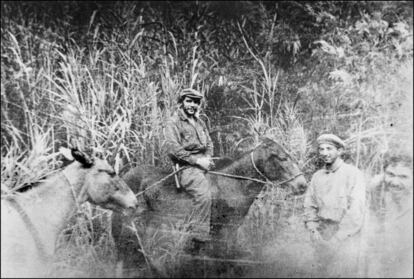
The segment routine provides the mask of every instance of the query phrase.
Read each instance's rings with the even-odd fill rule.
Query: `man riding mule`
[[[211,187],[205,175],[212,165],[211,157],[213,154],[213,144],[205,124],[199,117],[201,104],[203,97],[201,93],[193,89],[189,88],[181,91],[178,101],[179,109],[168,122],[165,131],[165,136],[166,140],[165,147],[167,153],[175,166],[187,166],[178,175],[177,187],[182,187],[193,199],[193,210],[189,222],[194,225],[193,230],[194,237],[192,241],[199,242],[204,242],[209,240],[211,209]]]
[[[205,176],[211,188],[212,200],[210,230],[211,243],[205,252],[211,256],[224,257],[235,257],[237,253],[237,243],[237,230],[242,224],[252,205],[266,185],[273,187],[289,187],[293,194],[301,194],[306,188],[306,180],[291,157],[282,146],[270,139],[263,139],[256,147],[235,159],[229,160],[225,166],[207,172]],[[191,212],[192,199],[186,191],[178,191],[172,173],[153,166],[144,166],[140,165],[131,169],[122,177],[136,194],[140,202],[139,209],[132,221],[128,218],[124,219],[122,215],[114,213],[112,217],[112,232],[117,249],[119,258],[128,272],[142,262],[142,254],[146,259],[151,258],[156,261],[167,251],[176,251],[183,248],[181,241],[189,237],[184,216],[189,216]],[[178,272],[183,267],[178,266],[170,272]],[[139,229],[138,233],[134,232],[134,227]],[[174,260],[179,260],[175,255]]]

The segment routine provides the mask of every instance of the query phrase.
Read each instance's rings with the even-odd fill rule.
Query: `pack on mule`
[[[302,194],[306,188],[306,180],[290,156],[279,144],[269,139],[265,139],[257,147],[243,155],[238,159],[219,169],[218,172],[230,175],[226,176],[211,172],[207,175],[214,190],[211,220],[213,243],[217,244],[213,250],[222,252],[223,240],[228,239],[236,239],[236,230],[242,223],[251,205],[262,190],[264,186],[263,180],[275,182],[289,181],[279,184],[280,188],[290,184],[294,194]],[[140,193],[138,196],[139,204],[134,222],[138,225],[143,220],[143,226],[146,233],[142,238],[144,242],[151,237],[149,233],[161,231],[165,224],[182,222],[191,208],[192,201],[187,193],[177,189],[173,175],[155,187],[154,184],[170,174],[153,167],[143,167],[139,166],[131,169],[122,177],[135,193]],[[119,254],[119,258],[123,263],[125,268],[136,265],[140,256],[137,238],[128,227],[130,220],[123,220],[121,215],[114,213],[112,217],[112,232]],[[251,180],[235,178],[231,176],[241,176],[251,178]]]
[[[62,154],[68,159],[74,161],[63,169],[48,177],[38,185],[27,191],[10,195],[1,199],[1,277],[45,277],[55,249],[55,243],[60,232],[64,227],[72,214],[78,206],[87,201],[105,208],[121,212],[125,209],[134,210],[137,205],[137,199],[129,187],[114,171],[107,161],[96,158],[92,158],[77,150],[62,149]]]

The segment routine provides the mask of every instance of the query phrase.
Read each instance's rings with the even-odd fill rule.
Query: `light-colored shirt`
[[[338,158],[339,161],[333,169],[329,170],[325,168],[319,170],[313,175],[308,189],[305,195],[304,204],[306,225],[310,229],[315,229],[319,226],[319,222],[325,220],[331,220],[339,223],[339,229],[335,235],[339,240],[343,240],[351,236],[360,231],[364,221],[366,198],[366,186],[363,173],[356,167],[346,163]]]

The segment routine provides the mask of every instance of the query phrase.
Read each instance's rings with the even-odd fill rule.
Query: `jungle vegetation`
[[[284,145],[292,154],[308,178],[319,167],[313,144],[319,134],[324,132],[335,133],[348,143],[346,158],[371,175],[381,170],[384,156],[389,153],[412,153],[413,41],[413,3],[409,1],[107,1],[1,1],[1,187],[3,196],[52,172],[62,164],[57,150],[61,146],[75,146],[101,153],[104,158],[116,153],[113,163],[120,172],[136,164],[150,164],[165,168],[170,167],[162,149],[162,126],[176,109],[176,100],[180,89],[191,87],[199,90],[206,96],[202,118],[207,121],[215,147],[215,157],[235,156],[253,147],[265,135]],[[85,204],[84,213],[72,226],[71,236],[63,239],[52,275],[64,271],[71,276],[113,276],[114,255],[108,223],[108,213]],[[283,234],[284,223],[301,227],[300,199],[284,200],[283,194],[270,189],[254,207],[241,235],[256,256],[261,256],[266,242],[279,247],[282,240],[300,238],[301,229],[297,229],[297,234]],[[98,233],[87,229],[96,220],[105,228]]]

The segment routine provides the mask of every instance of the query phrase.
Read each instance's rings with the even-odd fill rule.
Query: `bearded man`
[[[374,177],[369,185],[370,203],[370,223],[375,227],[374,231],[369,240],[370,245],[370,249],[368,253],[369,265],[368,277],[413,277],[413,182],[412,159],[409,155],[394,155],[386,159],[384,165],[383,172]]]
[[[179,106],[178,110],[167,123],[165,131],[165,148],[173,164],[180,167],[185,166],[185,168],[178,174],[179,186],[191,196],[193,200],[193,210],[189,217],[189,223],[192,228],[193,240],[192,247],[202,245],[210,240],[210,225],[212,198],[212,191],[210,183],[206,177],[206,173],[213,165],[211,158],[213,154],[213,144],[206,125],[199,117],[203,95],[196,90],[189,88],[180,91],[178,102]]]

